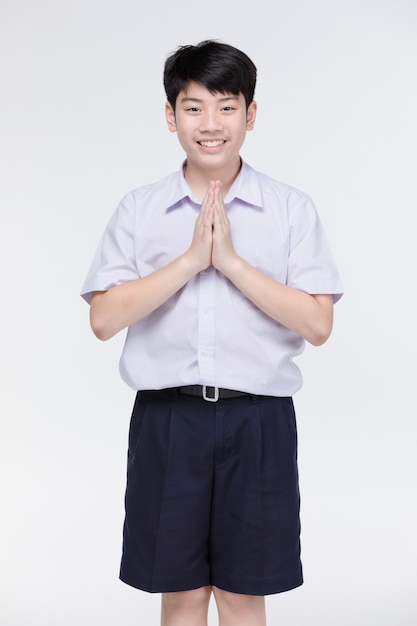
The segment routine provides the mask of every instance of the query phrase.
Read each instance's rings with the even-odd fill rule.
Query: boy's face
[[[166,114],[169,130],[173,132],[177,132],[179,141],[187,156],[187,166],[207,171],[216,170],[219,176],[221,170],[240,165],[239,151],[244,142],[246,131],[253,129],[256,115],[256,104],[254,100],[247,109],[243,93],[236,96],[232,94],[212,93],[204,86],[195,82],[190,82],[185,90],[179,93],[174,111],[168,102],[166,106]]]

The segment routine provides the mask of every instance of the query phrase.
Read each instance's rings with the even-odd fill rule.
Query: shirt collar
[[[238,199],[250,205],[262,207],[262,197],[258,173],[242,160],[242,166],[239,173],[225,197],[225,204],[231,203],[234,199]],[[167,206],[171,207],[187,197],[196,204],[201,204],[194,195],[185,179],[184,172],[185,160],[182,164],[177,176],[176,184],[167,189]]]
[[[263,204],[260,184],[258,175],[256,171],[243,161],[242,162],[242,166],[239,173],[225,197],[225,204],[228,204],[236,198],[250,205],[261,207]]]

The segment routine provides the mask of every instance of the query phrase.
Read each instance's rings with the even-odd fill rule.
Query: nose
[[[200,132],[217,132],[223,130],[223,125],[221,117],[217,112],[210,112],[206,111],[204,115],[200,119]]]

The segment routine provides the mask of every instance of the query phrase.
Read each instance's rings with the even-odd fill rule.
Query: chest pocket
[[[256,236],[253,232],[233,236],[233,243],[236,253],[246,261],[260,271],[281,283],[286,284],[288,271],[288,256],[289,250],[287,241],[283,241],[275,234],[270,233]]]

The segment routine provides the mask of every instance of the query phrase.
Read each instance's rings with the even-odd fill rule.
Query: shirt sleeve
[[[290,228],[290,245],[288,267],[287,284],[292,287],[297,288],[310,294],[331,294],[335,303],[343,296],[343,287],[333,254],[331,250],[321,222],[314,204],[308,196],[305,196],[301,198],[288,198],[288,204]]]
[[[139,278],[135,255],[135,239],[134,235],[135,209],[133,198],[126,196],[120,203],[107,225],[100,241],[85,279],[80,294],[89,304],[94,291],[105,291],[114,286]]]

